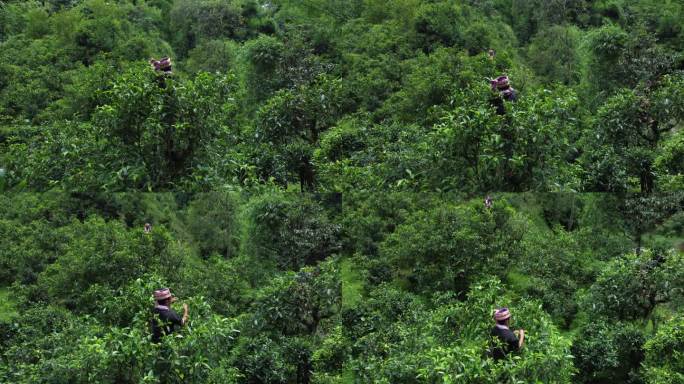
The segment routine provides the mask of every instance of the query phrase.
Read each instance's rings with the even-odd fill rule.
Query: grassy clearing
[[[342,283],[342,306],[345,308],[351,308],[361,301],[363,294],[363,282],[360,277],[358,272],[350,259],[343,259],[340,264],[340,272]]]
[[[7,288],[0,288],[0,321],[8,321],[14,317],[18,315],[15,307],[16,303],[13,299],[11,289]]]
[[[658,245],[669,247],[676,249],[679,249],[680,244],[684,243],[684,237],[674,236],[666,236],[658,234],[645,234],[642,239],[644,247],[652,247]]]
[[[341,378],[341,384],[352,384],[356,382],[353,370],[352,370],[348,368],[344,370],[342,375]]]
[[[517,270],[510,270],[506,276],[507,282],[513,291],[518,292],[525,292],[529,289],[534,287],[536,283],[533,279],[521,272]]]
[[[529,219],[533,227],[541,231],[547,232],[551,233],[551,230],[544,219],[543,211],[538,196],[532,193],[521,193],[517,194],[502,194],[502,198],[507,199],[512,206],[519,212],[524,212],[525,216]]]

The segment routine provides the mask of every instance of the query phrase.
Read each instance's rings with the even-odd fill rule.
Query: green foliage
[[[202,302],[195,299],[195,318],[182,337],[166,338],[161,345],[150,344],[147,325],[148,307],[136,317],[130,327],[115,327],[104,329],[89,318],[71,319],[52,307],[40,307],[27,312],[25,316],[17,321],[18,329],[17,343],[4,353],[14,364],[6,375],[17,383],[42,382],[62,382],[85,383],[95,380],[105,383],[122,383],[155,382],[160,379],[170,383],[180,383],[189,381],[220,382],[235,382],[240,374],[233,368],[227,368],[224,362],[218,372],[213,372],[208,363],[225,359],[227,351],[234,345],[237,333],[235,320],[208,315],[202,309]],[[50,336],[40,339],[30,338],[30,331]],[[142,291],[149,306],[149,290]],[[139,289],[150,288],[140,285]]]
[[[435,3],[421,4],[416,13],[415,28],[422,41],[420,45],[426,49],[430,49],[433,42],[439,45],[450,46],[455,44],[459,37],[460,26],[463,22],[462,18],[459,18],[458,10],[454,5],[447,2],[437,2]]]
[[[678,383],[684,381],[684,354],[682,350],[682,340],[684,337],[684,327],[681,316],[677,316],[659,329],[657,333],[652,339],[648,340],[645,346],[644,376],[647,383]]]
[[[370,192],[359,192],[343,196],[345,203],[349,208],[344,211],[344,215],[341,220],[343,229],[342,238],[343,251],[349,254],[360,253],[364,255],[377,256],[380,244],[388,234],[392,233],[398,225],[404,223],[416,206],[415,195],[410,193],[377,194]],[[417,203],[424,203],[426,207],[430,205],[429,198],[427,198]]]
[[[351,118],[350,119],[341,121],[335,126],[331,128],[322,134],[320,140],[320,147],[316,149],[315,155],[315,159],[317,163],[336,162],[350,157],[353,153],[361,151],[366,145],[366,129],[363,125],[363,121]]]
[[[558,26],[554,26],[538,32],[533,38],[530,44],[527,54],[530,64],[538,75],[543,76],[549,82],[558,82],[568,85],[575,84],[579,81],[580,75],[580,60],[578,46],[579,48],[580,33],[577,29],[569,27]]]
[[[60,241],[64,237],[50,229],[47,223],[37,221],[28,225],[18,225],[15,221],[1,220],[0,225],[0,234],[4,246],[0,253],[2,266],[1,283],[8,285],[16,281],[25,284],[34,283],[38,275],[49,262],[53,261],[60,249]]]
[[[14,116],[31,119],[38,122],[53,121],[54,116],[46,108],[54,103],[70,102],[72,109],[66,113],[89,112],[74,106],[75,98],[88,99],[93,95],[64,92],[73,83],[81,83],[81,75],[88,76],[89,66],[107,62],[110,74],[121,68],[117,64],[122,61],[133,61],[149,57],[158,45],[165,45],[152,30],[160,27],[162,13],[146,4],[118,3],[109,3],[99,0],[81,1],[74,8],[64,8],[54,13],[35,2],[25,2],[21,8],[17,3],[2,8],[3,19],[7,20],[8,28],[13,28],[12,35],[2,41],[3,48],[0,57],[0,71],[7,83],[0,81],[0,106]]]
[[[655,254],[647,249],[640,254],[629,254],[624,257],[610,262],[599,275],[596,281],[591,287],[583,304],[586,310],[599,316],[623,320],[642,319],[649,318],[657,304],[667,302],[677,298],[681,293],[679,288],[684,274],[681,265],[681,256],[673,251],[666,254]]]
[[[255,332],[270,332],[287,336],[299,334],[313,334],[317,332],[320,322],[338,312],[341,304],[341,284],[339,278],[339,272],[331,261],[319,264],[315,267],[305,267],[295,273],[291,272],[275,279],[267,286],[258,292],[252,307],[254,315],[253,323]]]
[[[481,201],[459,206],[445,205],[429,211],[421,211],[411,217],[386,239],[380,253],[392,262],[399,276],[407,278],[413,288],[420,291],[450,290],[460,293],[466,292],[471,282],[484,275],[500,275],[505,271],[506,263],[514,262],[519,252],[516,244],[520,239],[521,233],[520,223],[516,223],[512,209],[499,202],[490,210],[485,208]]]
[[[100,219],[91,219],[81,223],[75,223],[65,229],[66,242],[59,258],[38,276],[35,300],[57,302],[75,310],[88,312],[98,306],[98,295],[101,285],[109,289],[121,287],[146,271],[170,272],[180,267],[178,256],[171,250],[169,235],[159,227],[149,236],[138,230],[129,232],[119,223],[107,223]]]
[[[312,143],[317,142],[319,135],[330,127],[337,116],[342,103],[342,88],[340,79],[332,79],[322,76],[310,85],[300,87],[292,91],[281,91],[268,101],[258,114],[259,123],[256,135],[261,140],[273,143],[281,143],[294,137],[298,137]]]
[[[537,232],[524,239],[525,252],[520,264],[521,271],[530,281],[527,288],[528,295],[539,298],[544,305],[544,309],[555,319],[557,323],[567,327],[573,319],[578,310],[576,295],[579,289],[589,287],[597,275],[596,261],[592,259],[594,249],[587,247],[582,243],[583,233],[569,233],[557,226],[552,236],[545,232]],[[591,229],[586,229],[581,232],[591,232]]]
[[[237,59],[237,53],[238,49],[237,44],[229,40],[220,40],[218,39],[205,42],[192,49],[189,53],[186,63],[187,70],[192,73],[197,73],[201,71],[208,72],[230,72],[235,66]]]
[[[677,64],[678,54],[663,46],[657,44],[657,39],[652,32],[644,28],[638,28],[629,34],[619,26],[610,24],[589,33],[588,37],[587,48],[591,53],[591,59],[587,68],[586,86],[596,97],[588,100],[592,106],[597,106],[594,102],[598,99],[611,96],[617,91],[624,88],[629,89],[644,84],[648,87],[655,83],[659,82],[661,77],[673,71]]]
[[[52,60],[57,61],[60,54],[59,49],[53,49],[54,39],[52,41],[43,39],[32,41],[20,35],[13,39],[3,43],[3,49],[1,54],[3,64],[0,68],[3,80],[0,80],[0,107],[4,114],[33,119],[54,100],[58,98],[59,86],[57,80],[59,71],[55,65],[49,66],[41,63]],[[31,47],[29,52],[23,52],[27,46]]]
[[[662,224],[671,217],[676,215],[681,212],[683,208],[684,196],[681,192],[671,194],[656,196],[645,196],[637,195],[624,199],[620,212],[624,217],[624,227],[626,231],[635,241],[640,249],[642,245],[642,237],[644,233],[654,230],[658,226]]]
[[[258,337],[247,339],[242,339],[235,352],[239,359],[237,365],[240,372],[244,372],[246,382],[263,382],[284,383],[293,373],[291,368],[286,365],[284,361],[284,352],[282,348],[266,336],[258,336]]]
[[[237,237],[239,232],[235,218],[237,207],[233,197],[225,193],[217,192],[198,194],[188,207],[188,229],[203,256],[218,254],[225,257],[230,257],[235,255],[237,251]]]
[[[94,115],[92,124],[62,123],[48,127],[30,144],[38,147],[28,156],[23,156],[27,143],[10,144],[10,170],[14,179],[11,183],[25,184],[32,188],[45,189],[60,181],[66,189],[79,191],[118,190],[129,187],[152,189],[165,188],[192,178],[192,172],[212,151],[211,144],[220,144],[222,139],[226,139],[229,131],[228,120],[232,112],[231,80],[228,76],[203,74],[190,81],[177,81],[171,78],[163,79],[139,67],[119,76],[102,97],[103,103]],[[194,181],[202,183],[202,179]]]
[[[297,270],[305,265],[311,265],[330,256],[339,248],[339,226],[329,221],[321,207],[311,199],[305,198],[298,199],[283,193],[274,193],[257,198],[251,202],[247,212],[250,235],[246,244],[249,253],[257,260],[284,270]]]
[[[158,189],[179,186],[196,191],[228,184],[249,185],[275,181],[284,185],[298,177],[303,189],[342,190],[384,188],[423,190],[607,190],[632,188],[636,163],[645,175],[652,171],[664,190],[674,190],[679,182],[675,167],[646,150],[626,155],[622,148],[595,138],[613,119],[604,113],[585,130],[586,110],[594,110],[623,88],[637,88],[655,107],[648,111],[661,130],[671,130],[679,110],[655,101],[670,93],[675,107],[679,86],[675,70],[681,66],[681,8],[673,1],[657,7],[645,0],[631,2],[531,1],[508,4],[499,0],[471,2],[440,1],[424,3],[413,1],[339,3],[335,1],[281,2],[261,6],[250,0],[220,1],[215,0],[126,2],[85,1],[11,2],[2,7],[3,28],[0,55],[0,114],[10,121],[28,118],[31,123],[44,123],[35,146],[52,148],[25,157],[30,142],[12,135],[9,161],[13,175],[4,185],[45,189],[54,184],[82,190]],[[317,139],[327,130],[349,120],[349,113],[363,117],[361,141],[350,148],[358,156],[311,159],[324,143]],[[502,120],[489,115],[485,78],[508,74],[521,97]],[[138,62],[162,55],[172,56],[177,77],[165,88],[151,88],[152,71],[141,72]],[[207,77],[202,71],[232,73],[237,80],[210,90],[199,86]],[[566,85],[550,95],[542,91],[553,81]],[[64,161],[40,153],[71,153]],[[88,170],[77,175],[69,169],[69,163]],[[581,149],[587,149],[582,164],[575,161]],[[487,49],[496,49],[496,57],[487,58]],[[82,124],[62,123],[62,119],[76,119]],[[192,79],[182,79],[184,69]]]
[[[313,147],[318,143],[320,135],[333,125],[334,121],[341,113],[344,101],[342,91],[342,82],[338,79],[331,79],[321,75],[313,83],[290,90],[281,90],[268,100],[264,106],[257,112],[257,125],[255,135],[256,141],[274,146],[274,160],[281,164],[286,174],[287,179],[298,177],[302,190],[306,187],[311,190],[315,182],[311,161],[313,154]]]
[[[415,121],[422,123],[424,119],[434,119],[432,111],[442,105],[446,105],[455,89],[467,70],[467,62],[462,64],[463,56],[457,54],[454,49],[438,48],[429,55],[418,55],[414,58],[405,61],[403,66],[407,74],[402,81],[402,88],[390,96],[377,114],[384,117],[392,117],[403,122],[410,123]]]
[[[683,119],[684,111],[678,106],[682,98],[681,85],[682,81],[681,76],[672,77],[664,76],[655,86],[640,90],[624,90],[609,99],[599,111],[597,128],[591,141],[593,148],[587,152],[589,187],[601,190],[619,191],[627,189],[629,176],[638,178],[641,192],[648,194],[655,190],[654,160],[664,135],[671,131]],[[605,149],[610,157],[606,160]],[[610,164],[607,168],[605,162]]]
[[[71,75],[64,87],[64,97],[54,103],[50,107],[55,110],[55,115],[65,119],[83,120],[86,121],[90,119],[98,106],[103,104],[102,96],[105,91],[110,90],[113,82],[117,75],[116,71],[124,69],[120,67],[113,67],[113,63],[101,62],[97,62],[87,67],[79,68],[71,72]]]
[[[13,319],[18,314],[15,308],[16,304],[13,299],[10,295],[10,291],[6,289],[0,289],[0,296],[1,300],[0,309],[0,323],[6,322],[6,323]]]
[[[178,285],[173,285],[187,292],[197,292],[204,296],[206,300],[216,313],[226,316],[231,316],[243,312],[248,306],[252,298],[249,283],[246,276],[246,269],[254,266],[244,265],[240,259],[226,260],[220,257],[214,257],[203,263],[198,263],[179,276],[172,276]]]
[[[69,196],[57,194],[4,196],[0,215],[8,230],[1,233],[6,250],[0,260],[13,270],[5,276],[10,284],[13,316],[0,322],[3,350],[0,377],[9,382],[174,382],[334,382],[342,380],[365,382],[587,382],[606,381],[635,382],[662,373],[677,354],[661,354],[671,360],[651,360],[642,377],[638,369],[652,335],[644,320],[651,320],[653,332],[659,332],[658,321],[681,304],[682,269],[678,252],[647,251],[613,260],[620,223],[603,228],[604,219],[620,217],[593,211],[619,206],[603,196],[548,195],[513,200],[520,211],[540,216],[526,219],[497,194],[489,210],[480,199],[458,203],[438,197],[399,193],[369,197],[367,192],[349,196],[341,216],[328,215],[313,199],[277,192],[240,199],[237,194],[203,194]],[[167,285],[190,307],[190,324],[158,345],[149,342],[151,291]],[[513,309],[513,327],[526,329],[526,342],[521,352],[499,362],[487,358],[492,309],[505,305]],[[326,227],[337,234],[339,222],[343,224],[344,248],[327,248],[325,255],[309,263],[299,256],[311,254],[316,232]],[[223,234],[207,234],[200,229],[216,223],[235,243],[230,259],[218,255]],[[571,358],[570,337],[559,334],[557,324],[575,327]],[[505,287],[490,274],[516,278],[515,285]],[[678,233],[676,216],[658,234]],[[153,231],[146,235],[140,225],[152,220]],[[654,296],[656,301],[649,313],[641,308]],[[546,223],[567,225],[567,229],[546,229]],[[345,255],[340,263],[329,256],[339,250]],[[206,246],[208,258],[196,256]],[[291,260],[302,264],[277,265]]]
[[[353,261],[348,259],[341,262],[340,265],[341,295],[342,305],[346,308],[354,307],[363,299],[362,295],[363,293],[363,282],[359,275],[360,268],[354,266]]]
[[[496,115],[486,100],[483,93],[474,93],[467,90],[458,96],[464,102],[444,116],[441,121],[429,135],[434,146],[428,149],[437,169],[430,176],[436,180],[430,183],[445,188],[454,184],[456,180],[467,180],[474,190],[500,189],[518,191],[530,188],[537,190],[551,190],[576,185],[576,166],[565,159],[574,153],[574,148],[570,145],[571,137],[578,137],[579,122],[572,116],[578,101],[575,96],[566,92],[544,90],[507,105],[507,115],[503,117]]]
[[[591,59],[587,72],[588,82],[597,93],[609,94],[618,87],[627,76],[625,67],[620,64],[621,55],[627,44],[628,35],[621,27],[614,25],[607,25],[599,29],[592,31],[588,36],[588,49],[592,52]]]
[[[322,164],[319,171],[321,184],[325,183],[332,191],[359,191],[370,192],[379,190],[386,191],[404,191],[414,189],[423,189],[420,184],[421,178],[426,173],[429,160],[425,154],[429,146],[422,136],[425,130],[416,125],[405,126],[399,123],[386,123],[367,128],[366,145],[368,149],[354,153],[350,159],[332,163]]]
[[[131,179],[136,184],[138,178],[146,174],[151,179],[144,182],[150,186],[163,185],[186,173],[201,158],[201,154],[207,150],[207,146],[226,132],[229,127],[224,125],[231,111],[231,79],[225,76],[213,76],[205,73],[198,76],[192,81],[178,83],[172,78],[155,78],[151,72],[136,71],[124,74],[114,85],[112,91],[108,92],[106,102],[99,110],[95,118],[98,127],[114,133],[115,145],[131,148],[126,154],[138,159],[136,166],[129,171],[125,166],[120,170],[123,174],[124,180]],[[165,83],[162,87],[157,83]]]
[[[520,41],[524,43],[528,42],[538,31],[550,26],[571,21],[582,24],[587,16],[588,3],[583,0],[557,0],[545,1],[537,0],[508,2],[499,0],[471,1],[466,1],[483,10],[488,14],[503,17]]]
[[[339,372],[344,364],[347,357],[350,353],[350,347],[347,340],[344,336],[342,326],[336,326],[333,330],[324,340],[322,344],[313,354],[312,359],[312,364],[316,372]]]
[[[245,55],[249,68],[246,77],[247,87],[252,93],[252,97],[257,101],[262,101],[273,92],[282,86],[283,80],[277,74],[280,62],[284,59],[285,51],[285,47],[283,43],[274,37],[261,35],[257,38],[249,41],[245,44]]]
[[[662,186],[662,190],[675,192],[684,188],[684,167],[681,165],[684,164],[684,133],[680,130],[664,141],[661,152],[655,157],[654,164],[657,173],[661,177],[657,180],[657,184]]]
[[[579,329],[571,351],[575,357],[576,367],[583,372],[582,382],[612,382],[639,383],[638,368],[644,357],[642,348],[645,338],[644,332],[638,327],[632,324],[621,322],[609,322],[600,321],[590,323]]]
[[[352,366],[362,382],[447,382],[474,381],[487,383],[524,381],[569,382],[574,371],[569,353],[569,343],[559,335],[548,318],[540,316],[540,309],[534,302],[516,306],[515,317],[527,331],[529,339],[521,355],[499,364],[485,357],[491,323],[491,311],[494,305],[501,305],[506,299],[501,297],[499,282],[488,281],[474,285],[465,302],[446,302],[427,312],[411,298],[383,287],[372,296],[365,307],[370,309],[379,304],[375,312],[365,312],[352,317],[347,314],[348,321],[360,321],[368,327],[361,336],[354,336],[355,343]],[[384,309],[381,303],[393,303],[390,308]],[[387,324],[388,319],[393,323],[377,328],[375,324]]]
[[[250,18],[258,17],[257,13],[259,9],[258,4],[250,0],[240,1],[192,0],[190,1],[174,1],[168,17],[171,40],[176,52],[182,57],[199,45],[212,40],[223,38],[242,41],[259,31],[251,30]]]
[[[465,0],[273,0],[119,0],[0,1],[0,192],[0,296],[7,299],[0,315],[0,382],[23,383],[352,383],[516,383],[681,382],[679,318],[684,303],[681,253],[671,249],[682,241],[682,152],[684,7],[675,0]],[[168,285],[190,309],[190,323],[158,345],[149,342],[151,291]],[[501,305],[513,309],[513,326],[528,330],[524,350],[496,363],[487,357],[492,310]],[[508,74],[519,98],[497,113],[489,79]],[[637,192],[642,195],[513,195],[500,192]],[[173,60],[173,75],[156,74],[147,61],[167,55]],[[121,191],[177,191],[172,194],[100,194]],[[330,191],[343,204],[326,210]],[[490,209],[481,201],[488,194],[495,198]]]
[[[434,51],[438,47],[448,47],[455,46],[467,51],[471,56],[484,52],[489,48],[502,48],[505,43],[514,43],[515,39],[508,25],[495,19],[485,19],[479,7],[466,5],[451,1],[441,1],[431,3],[421,4],[416,11],[414,26],[417,33],[418,45],[424,52]]]

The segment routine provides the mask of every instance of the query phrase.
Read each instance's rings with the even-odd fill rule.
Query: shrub
[[[577,336],[573,344],[572,351],[575,358],[577,368],[582,372],[581,377],[582,382],[591,383],[598,382],[613,382],[636,383],[640,382],[638,375],[638,368],[644,358],[642,349],[645,338],[644,332],[636,325],[623,322],[612,322],[601,320],[594,320],[578,330]]]
[[[290,272],[286,275],[274,278],[270,284],[258,292],[251,308],[253,312],[253,327],[256,332],[274,332],[278,335],[316,334],[321,321],[340,311],[341,302],[341,284],[339,278],[339,272],[331,261],[327,261],[316,266],[303,268],[298,272]]]
[[[485,274],[490,275],[503,273],[509,263],[515,262],[519,250],[517,244],[521,235],[519,226],[512,219],[514,211],[501,202],[497,202],[491,210],[484,207],[481,201],[460,205],[444,204],[427,211],[419,211],[398,228],[384,243],[381,254],[393,263],[400,276],[407,278],[412,288],[420,291],[453,290],[460,293],[466,291],[470,283]]]
[[[258,260],[285,270],[296,270],[305,265],[311,265],[328,257],[339,249],[339,226],[330,221],[321,207],[309,197],[296,198],[280,193],[262,196],[251,201],[247,209],[247,252]]]
[[[197,195],[188,207],[187,215],[188,229],[200,251],[201,255],[205,257],[215,253],[224,257],[233,257],[237,251],[239,228],[235,219],[237,211],[237,205],[233,197],[225,193],[219,192],[211,192]]]
[[[682,316],[675,316],[673,319],[659,328],[655,336],[647,341],[644,347],[645,353],[645,360],[643,364],[644,376],[647,383],[664,383],[669,384],[680,383],[684,381],[684,322]]]
[[[170,248],[170,235],[159,226],[149,236],[140,230],[128,230],[119,222],[106,222],[99,218],[91,218],[82,223],[75,222],[64,230],[67,240],[63,252],[58,259],[39,275],[35,300],[46,301],[62,304],[78,312],[87,313],[95,310],[99,305],[99,299],[89,289],[118,289],[123,287],[136,278],[141,276],[146,272],[158,272],[162,274],[170,274],[180,266],[179,255]]]

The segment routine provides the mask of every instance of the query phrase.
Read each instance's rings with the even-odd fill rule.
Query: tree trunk
[[[652,167],[649,161],[641,170],[640,179],[640,184],[641,194],[644,196],[650,196],[654,189],[654,180],[652,172]]]
[[[310,192],[314,192],[315,173],[312,165],[308,157],[302,159],[299,169],[300,186],[300,190],[302,193],[306,191]]]

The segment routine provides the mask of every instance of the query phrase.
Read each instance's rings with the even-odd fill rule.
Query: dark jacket
[[[162,336],[173,333],[176,329],[182,326],[182,319],[175,311],[169,308],[159,307],[155,307],[153,310],[153,316],[151,321],[152,341],[156,343],[160,341]]]
[[[503,358],[508,354],[519,350],[519,341],[515,334],[509,329],[500,328],[495,326],[491,329],[490,335],[492,338],[492,345],[490,349],[491,354],[494,359],[499,359]]]

